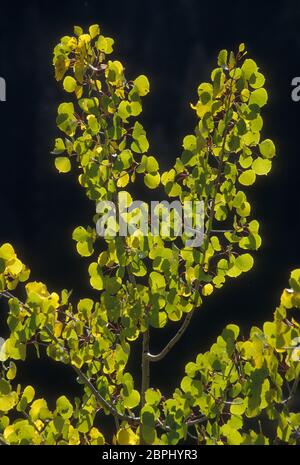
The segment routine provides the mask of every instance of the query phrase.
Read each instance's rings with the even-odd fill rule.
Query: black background
[[[274,140],[277,150],[272,172],[266,177],[261,177],[249,191],[254,216],[260,221],[263,245],[257,254],[253,271],[227,283],[225,287],[211,296],[195,316],[192,325],[175,350],[152,371],[152,386],[159,386],[166,392],[172,392],[183,374],[184,365],[201,351],[206,350],[226,324],[232,322],[241,325],[242,334],[247,336],[249,328],[270,318],[278,302],[281,290],[287,284],[290,271],[299,265],[299,163],[300,104],[291,100],[291,80],[300,74],[300,5],[297,0],[269,2],[240,1],[214,2],[192,0],[68,1],[28,1],[21,4],[0,1],[0,75],[7,80],[7,102],[0,102],[0,243],[7,241],[13,243],[22,260],[32,268],[32,279],[46,282],[50,290],[73,289],[76,298],[94,295],[89,289],[87,267],[89,261],[77,256],[71,236],[74,226],[91,224],[94,206],[86,197],[73,175],[57,175],[50,152],[58,133],[55,122],[58,103],[68,99],[54,79],[51,51],[62,35],[72,34],[74,23],[85,27],[98,22],[104,35],[115,38],[115,56],[125,64],[127,78],[146,73],[151,83],[151,94],[144,99],[142,122],[147,131],[152,153],[158,157],[163,168],[169,167],[180,153],[182,140],[197,124],[194,113],[188,103],[196,101],[198,83],[208,80],[219,50],[223,48],[236,49],[239,43],[245,42],[250,56],[256,60],[267,78],[266,86],[269,93],[269,102],[263,111],[264,123],[263,136]],[[30,363],[20,364],[21,377],[35,386],[40,395],[48,395],[52,399],[64,393],[78,394],[81,389],[75,384],[72,370],[44,359],[38,361],[31,353]],[[175,326],[171,324],[166,329],[152,333],[152,351],[158,351],[175,330]],[[5,306],[0,302],[0,335],[5,335]],[[139,355],[132,355],[130,366],[137,376],[140,368]]]

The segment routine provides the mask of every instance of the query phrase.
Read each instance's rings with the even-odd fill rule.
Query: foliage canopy
[[[126,80],[122,63],[110,58],[115,40],[103,35],[98,25],[92,25],[86,34],[78,25],[74,29],[74,36],[64,36],[54,50],[55,76],[68,95],[68,100],[58,106],[57,125],[62,134],[54,143],[55,165],[60,174],[75,170],[88,198],[96,204],[101,200],[118,201],[120,193],[127,199],[128,207],[133,201],[129,189],[139,175],[151,192],[163,185],[167,199],[204,200],[205,236],[203,244],[197,248],[188,246],[188,233],[180,237],[135,233],[126,237],[111,237],[109,227],[104,241],[98,241],[95,226],[102,212],[95,214],[92,225],[79,226],[72,232],[77,252],[87,260],[91,287],[99,293],[96,301],[86,296],[75,303],[67,290],[52,292],[42,283],[29,280],[30,271],[18,257],[10,243],[0,246],[0,292],[8,301],[8,319],[9,337],[1,342],[0,419],[0,443],[8,444],[104,444],[110,441],[116,444],[176,444],[191,440],[199,444],[240,444],[299,443],[300,413],[290,412],[290,406],[297,389],[300,372],[300,326],[293,309],[300,307],[300,270],[293,271],[272,319],[259,328],[253,327],[247,340],[239,338],[239,326],[229,324],[209,350],[187,364],[180,384],[171,397],[166,398],[157,387],[151,385],[150,366],[167,355],[188,327],[194,312],[213,293],[228,281],[250,270],[254,264],[253,253],[260,247],[259,222],[253,218],[246,190],[260,177],[269,174],[275,151],[273,141],[261,137],[263,122],[261,111],[268,99],[264,77],[241,43],[236,53],[223,50],[219,53],[217,67],[212,71],[210,81],[198,85],[198,101],[191,106],[197,117],[196,129],[183,139],[183,152],[169,171],[161,172],[158,159],[151,153],[146,132],[138,118],[142,111],[142,100],[150,91],[149,79],[142,74],[133,80]],[[39,346],[46,346],[46,353],[52,360],[72,367],[82,388],[82,396],[71,401],[64,395],[57,399],[55,408],[51,409],[45,399],[37,397],[34,387],[17,385],[17,365],[25,360],[28,344],[34,345],[39,356]],[[170,322],[180,325],[177,333],[159,354],[153,355],[150,348],[150,334]],[[141,382],[136,382],[127,369],[131,341],[143,339]],[[101,428],[102,415],[113,415],[117,429],[113,438],[105,438]],[[17,286],[23,286],[19,293],[13,293]],[[266,418],[273,428],[266,428]]]

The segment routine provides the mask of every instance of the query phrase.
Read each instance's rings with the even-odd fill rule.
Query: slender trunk
[[[142,359],[142,377],[141,400],[141,406],[142,408],[145,404],[145,393],[149,387],[150,381],[150,362],[148,357],[149,349],[149,339],[150,341],[149,329],[147,329],[147,330],[143,335]],[[141,423],[140,428],[141,429],[140,436],[141,436],[140,440],[140,444],[145,444],[145,442],[143,436],[143,428]]]

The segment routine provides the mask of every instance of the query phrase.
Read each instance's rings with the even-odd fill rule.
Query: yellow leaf
[[[129,182],[129,176],[127,172],[122,172],[117,182],[117,187],[125,187]]]
[[[135,434],[131,428],[122,428],[118,431],[117,436],[117,444],[122,445],[135,445],[139,443],[139,439],[138,435]]]
[[[57,321],[56,320],[55,325],[54,333],[56,337],[60,337],[63,327],[63,323],[59,321]]]

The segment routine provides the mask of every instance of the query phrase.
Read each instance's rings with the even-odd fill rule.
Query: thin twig
[[[193,420],[188,420],[186,423],[187,426],[190,426],[203,423],[208,420],[208,417],[204,416],[201,417]]]

